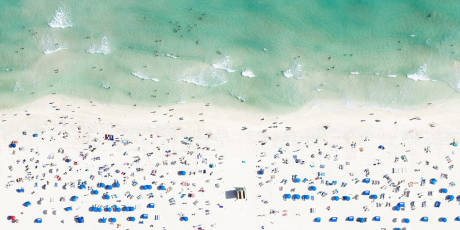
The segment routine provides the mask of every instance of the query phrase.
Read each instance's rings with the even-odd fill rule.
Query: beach
[[[8,229],[230,229],[430,229],[438,227],[445,229],[458,229],[460,225],[458,208],[460,191],[456,185],[459,181],[458,146],[460,122],[459,101],[434,102],[419,109],[396,109],[348,106],[332,102],[321,102],[290,113],[268,113],[217,106],[211,103],[187,103],[163,106],[116,105],[59,95],[49,95],[26,104],[0,111],[0,173],[1,195],[0,224]],[[244,188],[246,198],[238,199],[232,195],[235,188]]]

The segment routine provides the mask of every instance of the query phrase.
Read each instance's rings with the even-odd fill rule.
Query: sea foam
[[[227,56],[220,62],[212,64],[212,66],[216,69],[225,70],[227,72],[231,73],[237,71],[233,69],[232,69],[230,65],[230,58],[231,57]]]
[[[131,72],[131,73],[133,76],[143,80],[151,80],[155,82],[159,82],[159,79],[155,78],[151,78],[145,74],[140,72]]]
[[[411,79],[415,81],[430,81],[431,79],[426,75],[427,71],[427,64],[424,64],[418,68],[417,72],[412,74],[407,74],[407,78]]]
[[[106,36],[103,36],[99,44],[93,44],[87,51],[88,53],[93,54],[101,54],[105,55],[110,54],[111,51],[108,39]]]
[[[223,74],[217,72],[215,69],[211,68],[207,68],[196,74],[189,74],[184,77],[181,81],[199,86],[206,87],[216,87],[224,84],[228,82],[227,81],[224,76]]]
[[[55,28],[66,28],[71,27],[73,26],[71,21],[70,14],[70,13],[66,8],[62,7],[58,7],[58,8],[55,12],[55,14],[53,18],[48,24],[50,27]]]
[[[244,78],[245,77],[252,78],[256,76],[251,70],[247,69],[245,70],[243,70],[241,74]]]
[[[284,77],[289,78],[303,79],[303,66],[299,59],[297,57],[291,65],[290,68],[282,72]]]
[[[54,53],[67,49],[66,45],[58,42],[54,35],[50,34],[46,34],[43,38],[42,37],[41,44],[43,48],[43,53],[46,55]]]

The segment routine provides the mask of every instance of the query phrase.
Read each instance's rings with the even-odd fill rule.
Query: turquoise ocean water
[[[263,109],[298,108],[314,99],[341,99],[345,101],[396,107],[417,105],[432,101],[457,97],[460,89],[460,1],[456,0],[243,0],[134,0],[130,1],[110,0],[0,0],[0,107],[24,103],[47,94],[56,93],[94,99],[112,103],[165,104],[198,101],[227,105],[244,105]]]

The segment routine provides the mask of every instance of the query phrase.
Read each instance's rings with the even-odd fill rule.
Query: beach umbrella
[[[17,189],[15,190],[19,193],[24,193],[24,189],[22,188],[21,189]]]
[[[447,188],[442,188],[438,191],[441,193],[447,193],[448,192]]]
[[[384,149],[384,146],[383,145],[379,145],[378,148],[382,150]]]
[[[376,199],[379,197],[375,194],[371,195],[368,197],[371,199]]]
[[[393,209],[395,211],[400,211],[401,207],[399,206],[394,206]]]
[[[149,203],[148,205],[147,203],[147,208],[154,208],[155,206],[155,204],[153,203]]]
[[[95,212],[102,212],[102,208],[100,207],[96,207],[95,210]]]
[[[362,195],[370,195],[370,191],[368,190],[366,190],[362,192]]]
[[[331,200],[336,201],[340,200],[339,199],[339,197],[337,196],[333,196],[332,195]]]
[[[107,219],[105,218],[99,218],[98,222],[101,223],[106,223]]]
[[[354,216],[348,216],[346,219],[346,221],[354,221]]]
[[[118,182],[114,182],[112,186],[115,188],[119,188],[120,187],[120,183]]]
[[[441,204],[441,202],[440,201],[436,201],[434,205],[434,207],[439,208]]]
[[[140,190],[145,190],[145,186],[143,185],[141,185],[140,188]]]
[[[310,199],[310,196],[308,195],[302,195],[302,200],[306,200]]]
[[[350,196],[343,196],[342,199],[346,201],[350,201],[351,197],[350,199]]]
[[[435,184],[437,183],[437,179],[433,178],[431,180],[430,178],[430,183],[434,185]]]
[[[370,178],[365,178],[361,181],[364,183],[370,183]]]
[[[91,193],[93,195],[98,195],[99,191],[98,193],[98,190],[92,190]]]
[[[153,189],[152,188],[152,185],[146,185],[146,189],[149,190]]]
[[[392,229],[394,230],[403,230],[401,228],[397,227],[395,228]]]
[[[91,212],[95,212],[96,208],[97,207],[92,206],[90,207],[89,208],[90,213]]]
[[[42,219],[40,218],[36,218],[34,221],[34,223],[42,223]]]
[[[80,184],[78,188],[81,189],[85,189],[86,187],[86,185],[84,184]]]
[[[331,217],[329,220],[329,222],[337,222],[337,217]]]
[[[130,221],[135,221],[135,217],[128,217],[127,220]]]
[[[363,223],[367,221],[367,219],[362,217],[358,217],[357,220],[357,222]]]
[[[460,221],[460,216],[457,216],[455,219],[455,221]]]
[[[437,220],[440,222],[447,222],[447,218],[443,217],[441,217]]]
[[[295,178],[294,181],[294,183],[300,183],[301,181],[301,179],[299,178]]]
[[[285,194],[283,195],[283,199],[287,200],[285,199],[290,199],[291,198],[291,194]]]
[[[428,222],[429,218],[428,220],[428,217],[425,216],[421,218],[420,221],[424,222]]]
[[[309,186],[308,190],[311,191],[316,191],[317,190],[316,186]]]
[[[28,207],[32,204],[30,203],[32,202],[28,201],[24,203],[23,202],[23,206]]]
[[[184,176],[185,174],[186,176],[186,172],[184,171],[178,171],[178,175]]]
[[[321,218],[320,217],[316,217],[316,219],[315,217],[313,221],[318,223],[321,222]]]
[[[452,201],[456,198],[452,195],[447,195],[445,199],[449,201]]]
[[[84,217],[75,217],[75,222],[78,223],[84,223]]]
[[[298,194],[294,194],[292,197],[293,200],[297,200],[300,199],[300,195]]]
[[[166,190],[166,189],[164,185],[160,185],[159,187],[158,185],[158,190]]]
[[[189,219],[187,216],[184,216],[179,219],[182,221],[183,221],[187,222]]]
[[[405,202],[400,202],[396,205],[400,207],[405,207]]]
[[[112,190],[113,186],[112,188],[112,185],[106,185],[105,188],[107,190]]]
[[[408,218],[403,218],[402,221],[402,223],[410,223],[410,219]]]
[[[70,198],[71,199],[69,200],[74,202],[78,200],[78,196],[73,196]]]
[[[114,223],[118,220],[115,218],[110,218],[108,220],[110,223]]]
[[[111,199],[109,198],[111,197],[107,194],[104,194],[102,197],[102,199],[107,200]]]
[[[264,174],[264,170],[262,169],[261,169],[257,171],[258,176],[259,175],[263,175]]]
[[[380,216],[374,216],[372,220],[375,221],[380,221],[381,220]]]
[[[129,211],[134,211],[135,209],[135,207],[131,206],[129,207],[128,208]]]
[[[103,210],[106,212],[111,212],[112,210],[112,208],[108,207],[107,207]]]
[[[64,210],[67,211],[72,211],[72,207],[65,207]]]
[[[105,186],[105,184],[101,182],[97,184],[97,187],[104,188]]]
[[[139,217],[142,219],[148,219],[148,214],[143,214]]]

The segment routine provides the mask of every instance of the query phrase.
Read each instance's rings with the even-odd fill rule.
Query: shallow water
[[[23,0],[5,0],[0,2],[0,19],[3,23],[0,33],[0,106],[4,107],[22,103],[50,93],[59,93],[118,103],[159,104],[200,101],[232,106],[238,104],[264,109],[297,108],[315,99],[334,99],[393,107],[417,105],[435,100],[443,100],[458,96],[460,81],[460,3],[456,0],[348,0],[312,0],[276,1],[216,0],[212,1],[142,0],[130,1],[110,0],[91,1]],[[241,76],[244,70],[249,70],[256,76],[250,77]]]

